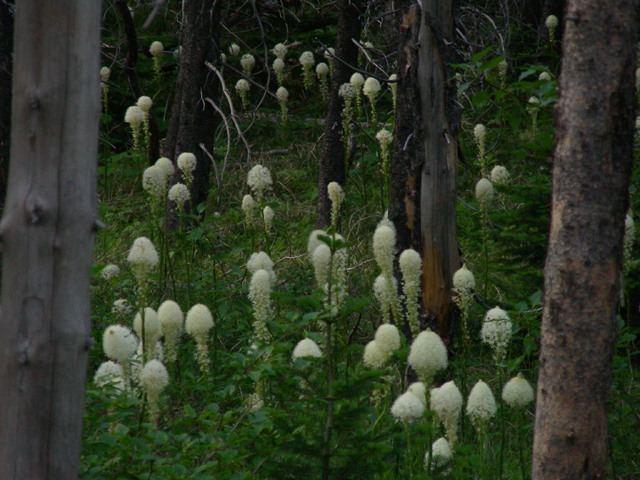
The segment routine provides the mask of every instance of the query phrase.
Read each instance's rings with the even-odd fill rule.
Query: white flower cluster
[[[407,320],[410,326],[414,338],[419,334],[420,328],[418,317],[418,298],[420,293],[420,289],[422,272],[422,260],[419,253],[412,249],[407,249],[400,255],[399,264],[403,279],[403,292],[406,304],[407,314]]]
[[[551,77],[549,73],[550,72],[542,72],[541,74],[540,72],[539,79],[541,81],[551,81]]]
[[[178,336],[183,327],[184,321],[184,315],[178,304],[172,300],[165,300],[158,309],[157,315],[162,327],[163,334],[165,339],[166,355],[167,363],[174,363],[176,359],[177,353],[175,348],[175,344]]]
[[[365,80],[361,73],[355,72],[350,78],[350,83],[354,88],[356,92],[356,94],[359,94],[365,82]]]
[[[107,281],[116,276],[120,274],[120,269],[117,265],[113,264],[112,264],[105,266],[101,272],[100,271],[100,275],[104,280],[108,280]]]
[[[255,57],[250,54],[246,54],[241,57],[240,63],[242,67],[245,74],[245,75],[250,76],[252,72],[255,65]]]
[[[140,374],[140,385],[145,391],[149,404],[149,414],[152,423],[156,424],[159,413],[159,397],[162,390],[169,384],[169,375],[165,366],[158,360],[152,360],[146,363]]]
[[[345,196],[341,186],[336,182],[330,182],[327,187],[329,197],[332,203],[332,223],[337,229],[337,223],[339,211],[340,206],[344,200]]]
[[[162,54],[164,50],[164,48],[163,44],[159,41],[155,41],[151,43],[149,51],[153,56],[157,56]]]
[[[431,407],[436,413],[439,419],[445,427],[446,435],[451,446],[455,445],[457,438],[458,421],[461,415],[463,400],[462,396],[458,388],[453,381],[443,384],[440,388],[436,388],[431,391]]]
[[[247,183],[258,200],[260,204],[267,190],[270,189],[273,183],[269,169],[261,165],[255,165],[249,172],[247,178]]]
[[[101,78],[102,82],[108,82],[111,72],[110,68],[106,66],[105,66],[101,68],[100,73]]]
[[[190,192],[188,188],[185,184],[179,183],[175,183],[171,188],[168,193],[169,200],[176,203],[179,211],[183,211],[186,203],[190,201]]]
[[[388,290],[388,296],[391,301],[393,312],[397,315],[399,311],[398,299],[396,287],[396,283],[393,278],[393,253],[395,249],[396,237],[395,229],[386,224],[380,224],[374,233],[373,242],[373,247],[374,257],[386,281],[385,284]]]
[[[266,321],[271,314],[271,298],[270,300],[271,285],[270,276],[268,270],[260,269],[255,272],[252,276],[249,291],[249,298],[252,303],[254,318],[255,318],[254,327],[255,334],[257,339],[263,342],[267,342],[269,337]]]
[[[466,413],[470,418],[474,426],[479,429],[483,428],[490,419],[495,416],[497,409],[494,396],[489,386],[481,380],[479,380],[470,392],[467,402]]]
[[[294,349],[292,355],[292,360],[294,361],[301,358],[307,357],[311,357],[318,358],[322,357],[322,353],[317,343],[312,340],[308,338],[306,338],[298,342],[298,343]]]
[[[197,165],[197,161],[196,157],[193,153],[187,152],[183,152],[178,156],[177,161],[178,168],[181,170],[187,182],[190,183],[193,179],[193,173],[195,170]]]
[[[381,305],[381,309],[384,323],[389,323],[391,318],[390,315],[391,312],[393,299],[390,292],[397,291],[397,282],[395,278],[392,278],[393,285],[390,289],[387,285],[387,281],[384,275],[382,274],[375,279],[373,287],[374,291],[374,295]]]
[[[247,225],[252,225],[254,220],[255,211],[257,206],[252,196],[248,194],[243,197],[242,204],[242,209],[245,214],[247,222]]]
[[[411,423],[424,415],[425,406],[415,394],[409,391],[398,397],[393,404],[391,410],[392,415],[396,418],[396,420],[406,424]]]
[[[346,84],[341,85],[339,89],[339,96],[345,99],[345,101],[347,100],[351,101],[356,95],[356,90],[353,85],[349,83],[344,83]]]
[[[534,393],[532,388],[528,381],[524,378],[522,374],[518,372],[518,375],[507,382],[503,388],[502,397],[505,402],[512,408],[523,408],[534,400]]]
[[[507,169],[503,166],[498,165],[493,168],[491,172],[490,179],[491,183],[498,185],[505,185],[509,183],[510,179],[510,175]]]
[[[155,166],[159,167],[164,172],[167,179],[171,178],[175,172],[175,168],[172,161],[165,157],[161,157],[155,162]]]
[[[460,269],[456,271],[453,277],[453,281],[454,291],[459,295],[471,295],[476,286],[474,277],[473,273],[466,268],[466,265],[463,265]]]
[[[496,306],[495,308],[490,310],[486,313],[481,331],[481,335],[482,341],[490,345],[494,352],[494,358],[497,364],[502,364],[511,338],[512,323],[507,312]]]
[[[131,313],[132,309],[126,299],[118,299],[114,301],[112,308],[112,312],[116,313],[123,316],[128,315]]]
[[[393,137],[392,133],[387,130],[383,128],[376,134],[376,138],[380,144],[383,148],[388,147],[393,141]]]
[[[271,283],[271,287],[275,286],[277,279],[276,275],[273,269],[274,263],[270,258],[268,254],[262,251],[261,252],[253,253],[247,262],[246,267],[250,275],[254,274],[260,270],[266,270],[269,274],[269,278]]]
[[[231,56],[235,56],[239,55],[240,51],[240,47],[237,44],[233,43],[229,48],[228,50]]]
[[[439,370],[446,368],[448,363],[447,358],[447,351],[439,335],[428,329],[419,334],[413,341],[408,359],[408,363],[417,373],[421,381],[428,385],[432,383],[435,373]]]
[[[492,183],[486,178],[481,178],[477,183],[475,189],[475,194],[477,199],[482,206],[486,208],[487,205],[494,199],[495,193]]]
[[[396,326],[391,324],[381,324],[377,330],[374,339],[366,345],[363,358],[363,362],[369,367],[378,369],[383,367],[396,350],[400,348],[401,341],[399,332]]]
[[[276,44],[272,51],[275,56],[279,59],[284,60],[288,51],[288,49],[283,43],[279,43],[277,44]]]
[[[432,469],[437,469],[445,466],[452,460],[452,452],[448,440],[442,437],[432,443],[431,451],[433,456],[432,465],[431,464]],[[426,469],[428,468],[430,459],[429,454],[429,450],[425,454],[424,464]]]
[[[327,64],[323,62],[320,62],[316,67],[316,74],[320,77],[326,77],[329,73],[329,68]]]
[[[116,324],[107,327],[103,335],[103,349],[105,354],[111,359],[117,362],[121,365],[127,365],[135,353],[138,347],[138,339],[128,327]]]
[[[136,313],[134,320],[134,330],[139,337],[143,339],[144,349],[148,358],[151,359],[155,358],[155,344],[159,341],[163,334],[162,330],[162,326],[158,318],[156,311],[149,307],[144,308],[144,336],[143,333],[143,321],[141,312]]]
[[[125,122],[131,125],[132,128],[139,128],[143,124],[144,118],[144,112],[137,106],[131,106],[126,110],[125,117]]]
[[[545,25],[550,29],[555,29],[558,25],[558,18],[554,15],[549,15],[545,21]]]
[[[159,166],[153,165],[144,170],[142,183],[143,189],[147,192],[156,204],[161,201],[164,197],[167,185],[167,178],[165,172]]]
[[[276,92],[277,99],[281,102],[285,102],[288,100],[289,94],[288,90],[284,87],[279,87]]]
[[[369,98],[374,97],[380,92],[381,86],[379,82],[376,78],[372,77],[368,77],[365,82],[363,88],[363,94]]]
[[[313,53],[309,51],[306,51],[301,54],[299,58],[299,62],[302,66],[306,67],[307,66],[311,66],[315,65],[315,61]]]
[[[196,304],[188,311],[185,322],[185,329],[187,333],[193,337],[197,345],[197,360],[203,373],[207,373],[209,369],[208,348],[207,340],[209,332],[214,325],[213,317],[208,307],[202,304]]]
[[[137,101],[137,106],[142,110],[145,115],[147,115],[151,108],[153,104],[152,100],[150,97],[146,96],[141,96]]]
[[[126,390],[121,366],[113,361],[102,362],[96,372],[93,381],[99,387],[103,387],[106,385],[112,385],[118,393]]]
[[[145,237],[139,237],[134,242],[130,251],[127,259],[134,269],[135,273],[138,278],[139,282],[143,282],[149,274],[157,265],[159,260],[157,252],[151,241]]]

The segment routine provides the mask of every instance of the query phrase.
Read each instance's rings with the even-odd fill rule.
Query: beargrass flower
[[[470,392],[467,402],[466,413],[470,418],[474,426],[478,429],[483,428],[491,418],[495,416],[497,408],[493,394],[488,385],[481,380],[479,380]]]
[[[419,334],[413,342],[408,359],[408,363],[417,372],[419,379],[427,385],[430,385],[436,372],[447,367],[447,351],[439,335],[428,329]]]
[[[266,191],[270,189],[273,183],[269,169],[261,165],[255,165],[249,172],[247,178],[247,183],[258,200],[261,204]]]
[[[247,225],[250,226],[254,223],[254,217],[256,209],[256,203],[251,195],[248,194],[243,197],[242,204],[242,209],[245,214]]]
[[[177,161],[178,168],[182,171],[184,177],[188,186],[193,180],[193,173],[195,170],[197,165],[197,161],[196,157],[193,153],[187,152],[183,152],[178,156]]]
[[[108,281],[112,278],[120,274],[120,269],[117,265],[113,264],[108,264],[110,265],[105,266],[100,273],[100,275],[103,279]]]
[[[308,51],[304,51],[299,58],[299,63],[303,66],[304,81],[304,85],[307,90],[310,90],[312,86],[312,81],[311,72],[312,68],[315,64],[315,60],[312,52]]]
[[[452,380],[442,385],[440,388],[432,390],[431,399],[431,407],[436,413],[439,419],[445,427],[446,435],[451,446],[454,446],[457,440],[458,421],[461,415],[463,400],[462,396],[458,388]]]
[[[539,76],[539,80],[542,81],[551,81],[551,77],[549,73],[550,72],[542,72]]]
[[[386,362],[388,358],[383,350],[379,346],[375,340],[368,343],[365,347],[363,358],[363,362],[370,368],[379,369],[383,367]]]
[[[503,166],[497,165],[491,170],[490,180],[492,184],[501,185],[505,185],[509,183],[510,179],[510,175],[507,169]]]
[[[145,364],[140,375],[140,384],[146,393],[149,404],[149,413],[151,423],[155,425],[157,422],[159,414],[159,397],[161,392],[169,383],[169,375],[165,366],[159,360],[151,360]]]
[[[411,423],[424,415],[425,407],[417,396],[410,392],[406,392],[397,398],[393,404],[391,410],[392,415],[394,416],[396,420],[406,424]]]
[[[125,116],[125,123],[130,124],[133,134],[134,146],[134,150],[139,151],[139,144],[140,128],[144,122],[144,114],[142,110],[137,106],[132,106],[127,109]]]
[[[393,285],[390,289],[387,285],[387,281],[384,275],[382,274],[375,279],[373,287],[374,291],[374,295],[381,305],[381,309],[384,323],[390,323],[390,314],[391,312],[393,299],[390,292],[397,291],[397,282],[395,278],[392,278],[392,283]]]
[[[406,304],[407,314],[407,320],[410,326],[414,338],[420,333],[420,326],[418,318],[418,298],[420,293],[420,289],[422,272],[422,260],[419,253],[412,249],[407,249],[400,255],[399,264],[403,279],[403,292]]]
[[[374,339],[377,346],[387,358],[393,355],[394,352],[399,349],[401,344],[400,335],[397,326],[390,324],[381,324],[376,331]]]
[[[123,392],[126,388],[122,369],[120,365],[112,361],[108,361],[101,364],[95,373],[93,381],[99,387],[103,387],[106,385],[112,385],[117,393]]]
[[[266,206],[263,210],[263,216],[265,227],[265,228],[267,235],[270,235],[273,225],[273,220],[275,216],[275,212],[273,210],[270,206]]]
[[[481,178],[477,183],[475,189],[475,195],[479,202],[484,208],[493,200],[495,193],[492,183],[486,178]]]
[[[266,325],[266,321],[271,314],[272,309],[270,296],[271,288],[271,283],[269,271],[262,269],[255,272],[252,276],[249,291],[249,298],[252,304],[254,317],[254,330],[256,338],[263,342],[267,342],[269,338],[269,333]]]
[[[422,382],[415,382],[408,386],[407,391],[414,394],[421,402],[426,408],[427,403],[426,402],[426,385]]]
[[[385,278],[389,296],[394,314],[399,317],[399,308],[397,292],[395,288],[396,284],[393,280],[393,253],[395,248],[396,238],[395,229],[385,225],[380,225],[375,231],[373,239],[373,245],[374,257]]]
[[[229,48],[228,50],[231,56],[238,56],[240,52],[240,48],[237,44],[233,43]]]
[[[314,250],[320,245],[327,244],[318,238],[321,236],[328,237],[327,231],[321,230],[314,230],[309,236],[307,246],[307,251],[310,257],[312,257]]]
[[[185,322],[185,331],[195,339],[197,346],[197,360],[200,366],[202,373],[206,374],[209,370],[208,345],[207,343],[209,332],[214,325],[213,317],[208,307],[202,304],[196,304],[188,311]]]
[[[365,82],[363,87],[363,91],[364,95],[368,98],[371,105],[372,114],[372,118],[371,122],[375,127],[377,124],[377,114],[375,106],[377,96],[381,89],[381,85],[377,79],[369,76]]]
[[[163,201],[166,190],[167,182],[167,178],[164,171],[159,167],[154,165],[145,169],[143,176],[142,183],[143,189],[149,194],[155,205],[162,201]]]
[[[459,295],[472,295],[472,293],[475,288],[475,279],[473,273],[466,268],[466,265],[463,265],[460,269],[456,271],[453,277],[453,281],[454,291]]]
[[[283,43],[279,43],[277,44],[276,44],[272,51],[275,56],[279,59],[284,60],[288,51],[288,49]]]
[[[241,57],[240,63],[243,69],[244,74],[247,76],[251,76],[251,74],[255,65],[255,57],[250,54],[246,54]]]
[[[280,58],[276,58],[273,63],[273,69],[276,73],[277,81],[279,86],[283,86],[284,74],[285,64],[284,60]]]
[[[554,41],[554,32],[558,25],[558,18],[554,15],[549,15],[546,20],[545,23],[546,27],[549,29],[549,39],[552,44]]]
[[[494,354],[494,358],[497,364],[502,364],[504,360],[511,337],[512,323],[507,312],[496,306],[495,308],[490,310],[486,313],[481,331],[481,337],[483,342],[488,344],[492,347]]]
[[[131,306],[129,304],[126,299],[118,299],[114,301],[112,308],[112,312],[116,313],[122,316],[125,316],[130,314],[132,310]]]
[[[175,168],[173,162],[169,159],[165,157],[161,157],[155,162],[155,166],[159,167],[164,173],[168,181],[172,177],[175,172]]]
[[[285,87],[281,86],[276,90],[276,95],[279,101],[281,108],[281,119],[283,127],[285,127],[287,122],[288,109],[287,108],[287,102],[289,95],[288,91]]]
[[[293,351],[292,356],[292,360],[294,361],[301,358],[307,357],[311,357],[318,358],[322,357],[322,353],[317,343],[312,340],[308,338],[299,341]]]
[[[103,104],[105,115],[108,111],[108,98],[109,86],[108,82],[111,72],[109,67],[103,66],[100,71],[101,81],[102,94],[103,98]]]
[[[344,200],[345,196],[341,186],[336,182],[330,182],[327,187],[329,197],[332,203],[332,223],[335,228],[337,228],[337,223],[340,206]]]
[[[393,105],[394,111],[396,110],[397,102],[397,96],[398,78],[397,74],[393,74],[389,77],[389,81],[388,85],[392,93]]]
[[[250,85],[248,81],[244,79],[241,79],[236,82],[235,88],[241,98],[242,104],[244,109],[248,109],[249,105],[248,98],[248,94],[250,89]]]
[[[167,363],[174,363],[177,357],[177,352],[175,346],[178,336],[183,327],[184,321],[184,315],[178,304],[172,300],[167,300],[159,306],[157,313],[158,318],[161,324],[165,340]]]
[[[144,283],[149,275],[157,265],[159,260],[156,250],[152,242],[145,237],[139,237],[134,242],[128,256],[127,260],[131,264],[140,283]]]
[[[531,386],[521,373],[518,373],[518,375],[507,382],[503,388],[502,397],[506,404],[515,409],[522,408],[534,401],[534,392]]]
[[[184,211],[184,207],[186,203],[190,201],[190,192],[188,188],[185,184],[179,183],[175,183],[171,188],[168,193],[169,200],[176,203],[180,212]]]
[[[448,441],[443,436],[432,443],[431,451],[433,458],[431,467],[436,469],[446,466],[452,459],[452,452]],[[424,463],[425,469],[429,469],[429,463],[430,459],[429,454],[429,450],[425,454]]]
[[[138,339],[129,328],[121,325],[110,325],[105,331],[103,335],[103,349],[107,357],[117,362],[123,371],[121,373],[125,387],[126,389],[129,383],[131,361],[138,347]]]
[[[137,106],[142,110],[145,115],[146,116],[147,116],[153,104],[153,102],[151,98],[147,96],[142,96],[138,98],[137,102]]]
[[[314,250],[312,256],[312,262],[317,283],[320,288],[323,288],[329,279],[329,267],[331,260],[331,251],[328,245],[324,244],[319,244]]]
[[[325,103],[328,102],[329,92],[329,84],[328,80],[329,76],[329,68],[327,64],[321,61],[316,67],[316,73],[318,77],[320,84],[322,97]]]
[[[135,317],[133,326],[134,330],[141,339],[143,339],[144,349],[149,359],[155,358],[155,344],[162,336],[162,327],[157,315],[156,311],[149,307],[144,308],[144,336],[143,333],[143,322],[141,312],[138,312]]]

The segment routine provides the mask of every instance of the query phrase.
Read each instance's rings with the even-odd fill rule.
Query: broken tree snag
[[[390,198],[388,217],[393,222],[396,229],[396,259],[404,250],[412,248],[420,252],[420,200],[421,168],[425,159],[423,138],[424,133],[418,75],[418,35],[420,28],[420,9],[414,2],[404,1],[399,6],[396,21],[396,27],[392,34],[397,35],[398,53],[398,78],[394,151],[391,167]],[[408,341],[412,340],[411,330],[406,322],[401,327]]]
[[[425,159],[421,172],[420,216],[421,220],[421,251],[423,262],[423,305],[428,319],[437,323],[438,332],[446,345],[450,340],[453,314],[455,310],[451,292],[453,275],[460,265],[456,235],[456,190],[457,168],[457,143],[460,121],[460,110],[455,101],[456,92],[455,85],[450,81],[452,74],[448,65],[454,62],[452,49],[448,47],[453,41],[452,0],[422,0],[423,12],[421,20],[418,74],[424,127],[424,144]]]
[[[563,479],[607,479],[607,448],[608,442],[607,409],[611,380],[611,368],[615,342],[625,213],[628,207],[628,186],[632,161],[635,111],[636,2],[607,0],[569,0],[566,10],[561,74],[556,119],[550,239],[544,273],[544,295],[532,471],[532,480]]]
[[[23,0],[16,3],[12,117],[11,160],[6,204],[0,228],[4,252],[4,268],[2,276],[2,310],[0,316],[0,389],[2,395],[0,414],[0,462],[3,480],[48,479],[74,479],[78,476],[87,361],[91,341],[89,287],[97,209],[96,181],[100,103],[99,63],[101,2],[97,0]]]

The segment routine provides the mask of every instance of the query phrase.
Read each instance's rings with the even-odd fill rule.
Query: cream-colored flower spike
[[[202,304],[196,304],[188,311],[185,323],[185,331],[196,340],[197,348],[197,358],[201,371],[206,374],[209,370],[208,345],[208,341],[209,331],[213,328],[214,324],[212,315],[208,307]]]

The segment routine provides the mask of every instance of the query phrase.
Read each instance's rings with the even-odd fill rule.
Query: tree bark
[[[2,310],[0,318],[0,388],[2,403],[0,410],[0,461],[3,479],[74,479],[78,473],[87,358],[91,342],[89,288],[94,226],[96,222],[96,172],[100,102],[99,67],[101,2],[97,0],[23,0],[17,4],[13,93],[12,151],[7,201],[0,229],[3,243],[5,267],[2,278]]]
[[[186,0],[184,10],[184,21],[181,41],[182,51],[175,95],[167,135],[162,153],[173,161],[182,153],[187,152],[193,153],[197,158],[197,165],[191,190],[192,199],[191,204],[194,208],[202,202],[206,202],[209,190],[209,176],[211,169],[211,161],[201,149],[200,144],[204,145],[209,152],[213,153],[214,134],[218,123],[216,111],[204,99],[208,97],[217,103],[219,95],[219,83],[214,73],[206,67],[205,62],[209,62],[216,66],[220,65],[219,35],[220,31],[220,2],[212,0]],[[178,170],[173,182],[184,181]]]
[[[4,205],[7,186],[10,153],[11,111],[12,72],[13,56],[14,3],[13,0],[0,1],[0,98],[3,99],[0,103],[0,207]]]
[[[331,224],[331,202],[328,196],[327,187],[329,183],[336,182],[344,187],[346,178],[345,167],[345,154],[343,141],[342,114],[344,107],[344,101],[338,94],[340,86],[349,82],[351,76],[354,72],[351,65],[357,65],[358,49],[351,39],[359,39],[362,26],[361,16],[362,0],[339,0],[337,5],[338,11],[338,20],[335,53],[340,60],[334,60],[334,64],[328,108],[325,124],[325,128],[318,180],[317,229]]]
[[[636,102],[634,88],[635,80],[636,2],[627,0],[569,0],[565,17],[565,31],[556,124],[550,242],[545,269],[545,288],[533,458],[533,479],[606,479],[607,431],[607,403],[609,398],[611,367],[616,331],[616,305],[618,301],[625,213],[628,207],[628,185],[633,153],[633,139]]]
[[[446,345],[450,341],[453,315],[456,310],[452,298],[452,276],[460,266],[456,232],[456,192],[458,149],[458,136],[461,114],[456,98],[455,84],[450,81],[453,75],[448,65],[454,63],[453,50],[447,46],[453,44],[453,23],[452,0],[423,0],[423,12],[419,37],[419,55],[418,72],[422,110],[422,117],[425,121],[423,145],[425,160],[421,170],[420,205],[421,250],[423,269],[423,290],[422,299],[428,323],[435,323],[439,334]]]

